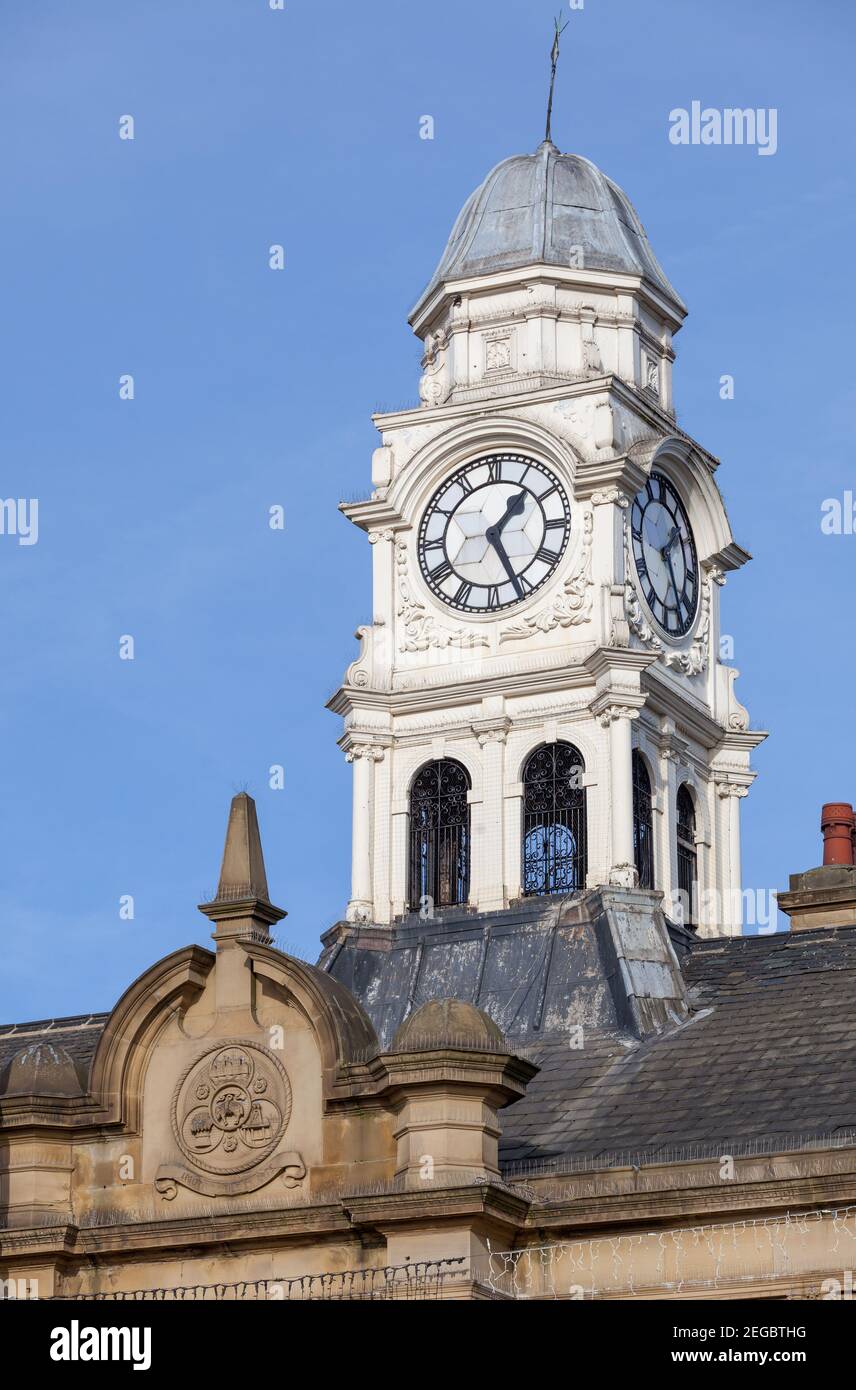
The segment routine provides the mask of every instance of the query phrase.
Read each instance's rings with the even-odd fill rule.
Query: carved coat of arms
[[[285,1182],[294,1186],[306,1173],[299,1154],[279,1152],[271,1162],[264,1162],[276,1150],[290,1118],[292,1100],[289,1079],[280,1061],[272,1052],[256,1043],[230,1041],[207,1052],[186,1070],[175,1089],[172,1107],[172,1126],[176,1142],[193,1169],[202,1170],[202,1175],[176,1165],[162,1165],[155,1181],[156,1190],[169,1200],[176,1195],[178,1184],[209,1195],[232,1195],[258,1189],[285,1169]]]

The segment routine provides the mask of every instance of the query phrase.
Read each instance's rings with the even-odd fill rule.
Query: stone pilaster
[[[373,777],[375,764],[384,758],[384,748],[371,743],[353,743],[346,750],[346,760],[354,766],[353,784],[352,879],[351,896],[347,910],[347,920],[352,921],[369,921],[373,915],[372,842]]]

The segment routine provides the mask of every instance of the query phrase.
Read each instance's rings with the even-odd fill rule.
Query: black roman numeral
[[[473,584],[463,581],[460,586],[454,597],[455,602],[463,605],[467,604],[473,589]]]
[[[559,557],[559,552],[555,552],[543,545],[535,555],[535,559],[551,565],[557,561]]]

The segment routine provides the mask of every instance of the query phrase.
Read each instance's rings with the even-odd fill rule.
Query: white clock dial
[[[570,536],[570,508],[563,486],[544,466],[523,454],[501,453],[482,457],[457,470],[436,493],[425,512],[419,529],[418,550],[422,574],[436,596],[454,608],[475,612],[488,612],[506,608],[524,599],[542,585],[556,569]]]

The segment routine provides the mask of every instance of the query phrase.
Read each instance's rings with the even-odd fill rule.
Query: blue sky
[[[1,1020],[105,1009],[149,962],[210,930],[194,906],[215,884],[230,797],[244,788],[257,798],[273,899],[290,910],[280,936],[309,958],[349,896],[350,772],[334,742],[340,727],[323,706],[355,652],[354,626],[370,617],[369,546],[335,509],[368,489],[373,411],[416,401],[419,351],[405,317],[433,270],[459,206],[494,163],[541,140],[552,6],[531,0],[415,5],[261,0],[5,1],[2,28],[3,351],[0,497],[39,498],[39,543],[0,536],[0,826]],[[853,602],[855,537],[820,534],[821,501],[854,488],[851,274],[854,227],[853,8],[843,0],[585,1],[567,31],[554,114],[554,140],[591,158],[627,190],[691,316],[677,340],[676,399],[681,425],[724,460],[719,475],[737,538],[756,558],[724,591],[723,629],[733,635],[740,696],[771,737],[755,756],[760,778],[743,805],[745,885],[770,890],[818,860],[820,802],[855,798]],[[668,113],[691,104],[778,109],[778,151],[671,145]],[[268,507],[286,507],[285,531],[267,528]],[[271,243],[285,246],[285,271],[267,268]],[[268,789],[270,764],[285,765],[285,790]],[[135,661],[119,660],[120,635],[135,636]],[[119,400],[118,378],[133,373],[135,400]],[[135,920],[119,920],[120,895],[135,896]],[[135,141],[117,138],[122,115],[135,117]],[[719,377],[735,376],[735,400],[719,399]],[[422,115],[435,117],[435,140],[418,138]]]

